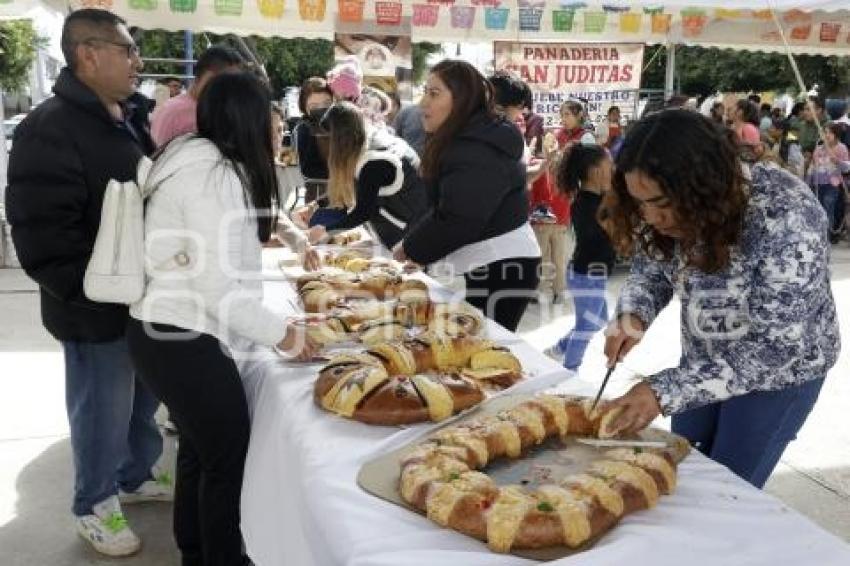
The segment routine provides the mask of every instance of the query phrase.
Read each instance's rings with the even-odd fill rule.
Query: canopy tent
[[[271,36],[332,38],[334,32],[365,33],[385,35],[410,34],[414,41],[448,41],[531,40],[573,42],[599,42],[603,41],[699,45],[751,50],[784,51],[784,46],[770,10],[775,9],[794,53],[850,54],[850,6],[846,0],[728,0],[720,5],[717,0],[700,0],[575,2],[571,0],[70,0],[0,0],[0,17],[25,16],[38,5],[56,8],[102,7],[118,12],[132,25],[148,29],[186,30]]]

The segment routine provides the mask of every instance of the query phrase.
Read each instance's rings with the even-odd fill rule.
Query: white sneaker
[[[146,502],[171,502],[174,498],[174,493],[173,480],[170,474],[166,473],[161,473],[151,480],[146,481],[139,486],[134,492],[125,492],[119,489],[118,497],[121,503],[126,504],[132,504]]]
[[[544,354],[555,361],[562,363],[564,362],[564,357],[565,353],[556,344],[547,348],[543,352]]]
[[[93,509],[93,514],[77,517],[77,530],[79,535],[90,543],[96,551],[107,556],[116,557],[128,556],[138,552],[141,546],[141,541],[129,527],[121,509],[120,504],[116,496],[111,497],[95,505]]]

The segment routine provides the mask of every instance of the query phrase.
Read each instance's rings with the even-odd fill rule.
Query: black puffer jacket
[[[148,125],[149,99],[135,93],[125,104],[127,123],[114,120],[94,93],[65,68],[61,72],[54,89],[55,96],[41,104],[16,128],[9,162],[6,206],[14,244],[23,268],[40,286],[42,319],[47,330],[57,339],[63,341],[102,342],[116,339],[124,335],[128,314],[127,306],[92,302],[83,295],[83,278],[97,234],[105,187],[110,179],[125,181],[134,179],[139,158],[154,151]]]
[[[521,134],[515,125],[501,118],[490,118],[482,114],[472,118],[468,126],[453,139],[443,153],[437,178],[426,182],[431,208],[412,228],[404,240],[403,249],[410,259],[424,265],[432,263],[466,245],[496,237],[516,229],[528,220],[528,200],[526,194],[526,166],[522,162],[524,142]]]

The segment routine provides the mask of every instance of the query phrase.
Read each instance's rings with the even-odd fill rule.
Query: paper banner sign
[[[341,22],[352,23],[358,23],[362,22],[364,18],[365,0],[338,0],[338,14]]]
[[[322,21],[325,19],[326,7],[326,0],[298,0],[299,12],[300,18],[305,21]]]
[[[413,26],[422,27],[435,27],[437,24],[439,16],[439,6],[431,4],[413,4]]]
[[[456,29],[472,29],[475,19],[476,8],[467,6],[451,6],[451,26]]]
[[[821,24],[820,33],[820,41],[827,43],[836,43],[841,30],[842,24],[831,22],[825,22]]]
[[[812,26],[810,23],[809,25],[799,26],[792,28],[790,34],[790,39],[798,41],[806,41],[810,38],[812,31]]]
[[[285,0],[257,0],[258,9],[263,17],[271,19],[281,19],[283,16],[285,5]]]
[[[485,28],[489,30],[505,30],[507,27],[510,11],[508,8],[485,8]]]
[[[128,3],[131,9],[140,10],[153,11],[158,8],[158,4],[157,0],[129,0]],[[88,6],[91,7],[100,7],[98,6]]]
[[[397,26],[401,25],[403,4],[401,2],[393,1],[377,1],[375,4],[375,16],[377,24],[381,26]]]
[[[700,9],[686,9],[681,11],[682,27],[682,32],[685,37],[691,38],[700,36],[708,20],[707,11]]]
[[[778,51],[783,44],[774,19],[779,21],[794,52],[833,55],[850,54],[847,41],[850,28],[850,0],[836,11],[810,10],[808,6],[775,12],[753,1],[747,9],[744,3],[673,3],[669,5],[627,2],[623,0],[574,1],[570,0],[67,0],[71,8],[93,7],[112,10],[126,19],[130,25],[146,29],[213,31],[231,30],[241,35],[330,38],[337,32],[356,34],[410,34],[413,41],[452,42],[467,38],[479,41],[515,41],[519,38],[541,41],[596,41],[651,44],[671,42],[728,48]],[[51,0],[0,0],[0,15],[14,14],[20,6],[35,2],[55,2]]]
[[[642,14],[631,12],[624,12],[619,15],[620,31],[624,33],[640,33],[642,22]]]
[[[553,30],[559,32],[570,32],[573,28],[575,20],[575,10],[554,10],[553,13],[552,20]]]
[[[603,11],[586,11],[584,14],[584,31],[587,33],[601,33],[605,31],[608,14]]]

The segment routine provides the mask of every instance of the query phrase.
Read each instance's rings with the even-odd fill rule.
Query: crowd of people
[[[707,117],[684,109],[659,110],[626,126],[613,105],[600,125],[591,127],[582,101],[568,100],[560,107],[561,127],[547,133],[533,107],[529,86],[508,72],[486,77],[466,61],[444,60],[430,69],[420,104],[400,109],[389,96],[363,84],[362,73],[353,59],[303,83],[298,103],[303,116],[290,136],[307,188],[303,206],[289,216],[281,209],[277,164],[287,123],[265,84],[230,48],[213,46],[200,56],[192,86],[152,109],[136,89],[142,61],[123,19],[107,11],[83,8],[66,17],[61,41],[66,62],[50,98],[17,127],[9,166],[7,204],[14,243],[24,269],[40,286],[43,324],[62,345],[66,364],[66,391],[75,469],[73,510],[79,534],[105,555],[124,557],[141,546],[122,513],[121,504],[172,498],[172,486],[154,467],[163,447],[153,412],[163,402],[180,433],[174,497],[174,535],[185,565],[248,565],[239,528],[239,500],[252,423],[241,379],[243,353],[274,346],[294,360],[311,359],[316,347],[299,312],[276,313],[262,302],[262,248],[276,238],[302,255],[305,270],[319,267],[314,245],[334,231],[365,226],[396,260],[427,268],[445,264],[466,281],[466,300],[505,328],[515,331],[530,302],[573,300],[576,324],[546,351],[572,371],[579,367],[591,336],[607,326],[605,353],[611,367],[626,355],[676,293],[681,296],[683,353],[680,365],[647,377],[613,404],[624,408],[613,427],[626,433],[642,429],[661,413],[673,416],[673,430],[754,485],[761,487],[811,410],[840,348],[835,309],[829,285],[827,227],[836,221],[848,151],[841,141],[847,130],[822,117],[816,100],[788,118],[762,112],[749,99]],[[97,235],[106,182],[133,180],[145,155],[154,161],[145,183],[146,288],[142,299],[128,306],[91,301],[83,292],[83,280]],[[607,308],[606,286],[618,256],[631,258],[631,271],[614,309]],[[797,145],[804,169],[794,170]]]
[[[731,128],[735,132],[744,163],[769,162],[777,164],[802,179],[811,187],[827,214],[831,229],[830,239],[834,243],[846,233],[845,202],[850,174],[850,159],[847,148],[850,143],[850,118],[846,104],[836,106],[831,115],[827,115],[822,98],[811,96],[794,104],[788,116],[780,106],[762,103],[759,94],[737,100],[733,107],[726,108],[722,102],[715,102],[710,113],[714,120]]]

